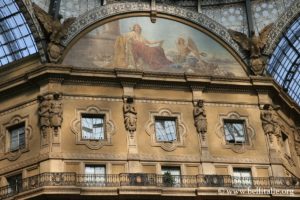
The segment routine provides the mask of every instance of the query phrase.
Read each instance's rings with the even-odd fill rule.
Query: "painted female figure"
[[[159,69],[165,66],[171,65],[173,63],[166,56],[162,47],[161,48],[163,41],[150,41],[146,39],[142,36],[142,29],[139,24],[135,24],[132,29],[132,31],[121,36],[116,39],[115,46],[115,50],[113,62],[114,67],[140,68],[144,66],[148,66],[152,69]],[[151,45],[158,45],[159,46],[153,46]]]

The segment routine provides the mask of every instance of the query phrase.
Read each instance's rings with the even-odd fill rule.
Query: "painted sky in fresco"
[[[207,35],[194,28],[178,22],[159,18],[156,23],[151,23],[149,17],[132,17],[118,20],[105,24],[95,29],[80,39],[71,49],[65,58],[63,63],[80,67],[107,68],[122,67],[132,69],[141,69],[147,71],[178,72],[192,72],[208,75],[241,76],[246,76],[245,71],[231,54],[222,46]],[[115,60],[124,57],[127,63],[122,65],[116,64]],[[132,28],[137,24],[141,28],[141,32],[137,40],[137,28]],[[154,42],[163,41],[160,47],[158,43],[152,44],[146,44],[146,41]],[[181,44],[179,41],[181,37]]]

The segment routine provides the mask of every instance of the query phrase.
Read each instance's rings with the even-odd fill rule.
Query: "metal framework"
[[[298,18],[289,28],[283,36],[271,57],[267,70],[270,75],[274,77],[274,78],[293,99],[300,105],[300,66],[299,68],[300,62],[300,18]]]
[[[37,53],[37,48],[31,32],[22,13],[14,0],[6,0],[4,1],[0,1],[0,67],[7,64],[33,54]]]

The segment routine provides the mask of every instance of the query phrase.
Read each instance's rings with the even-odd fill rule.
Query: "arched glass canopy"
[[[273,76],[277,83],[296,101],[299,106],[300,104],[300,16],[289,28],[283,35],[270,60],[268,66],[267,70],[270,75]]]
[[[7,64],[12,62],[23,58],[36,53],[37,49],[34,39],[26,21],[18,6],[14,0],[2,0],[0,3],[0,67]]]

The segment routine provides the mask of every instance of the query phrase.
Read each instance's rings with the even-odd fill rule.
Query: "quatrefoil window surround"
[[[168,109],[163,108],[156,112],[150,112],[150,118],[147,122],[145,128],[147,133],[151,138],[151,145],[160,147],[166,151],[174,151],[177,147],[181,147],[185,146],[185,140],[187,129],[185,125],[182,120],[182,114],[177,112],[173,112]]]
[[[15,115],[7,122],[1,125],[0,140],[0,160],[3,159],[7,159],[11,161],[17,160],[22,154],[29,151],[29,142],[32,138],[32,127],[30,126],[29,119],[29,115],[23,116]]]
[[[111,111],[107,109],[101,109],[96,106],[90,106],[85,109],[81,108],[80,109],[76,109],[75,113],[76,117],[71,123],[71,128],[72,132],[76,135],[76,144],[81,145],[85,145],[89,148],[95,150],[102,148],[104,146],[112,145],[112,137],[115,132],[115,126],[111,118]]]
[[[247,150],[254,149],[255,132],[253,128],[251,127],[249,123],[248,116],[243,116],[235,112],[231,112],[227,114],[220,114],[219,117],[219,123],[217,124],[216,131],[217,136],[222,139],[222,147],[225,148],[231,149],[233,151],[237,153],[243,153],[247,151]]]

